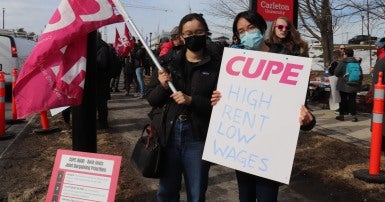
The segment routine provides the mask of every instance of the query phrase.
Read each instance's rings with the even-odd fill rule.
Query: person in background
[[[96,77],[97,81],[96,90],[97,88],[96,97],[97,113],[98,119],[97,125],[98,129],[105,129],[109,128],[108,121],[108,115],[107,100],[111,99],[110,90],[110,81],[109,72],[111,57],[110,50],[110,46],[105,42],[101,39],[100,32],[97,35],[97,56],[96,60],[97,64],[96,69],[97,67],[97,73]]]
[[[168,49],[172,48],[171,47],[170,38],[168,37],[164,37],[160,39],[159,42],[159,51],[158,55],[155,56],[158,56],[163,55],[167,53],[165,50]],[[162,51],[163,48],[163,53]]]
[[[160,50],[159,57],[160,57],[167,54],[175,45],[175,43],[179,43],[178,37],[179,39],[179,33],[178,33],[179,28],[180,27],[176,26],[171,30],[170,35],[170,40],[169,40],[166,42],[162,43]]]
[[[338,92],[337,87],[338,77],[335,76],[335,70],[338,65],[338,61],[340,60],[340,55],[339,51],[334,51],[332,55],[333,62],[330,65],[328,69],[329,73],[330,94],[329,99],[329,106],[330,110],[334,110],[336,112],[334,113],[339,113],[339,104],[341,101],[341,99],[339,91]]]
[[[244,48],[240,42],[240,41],[237,35],[233,35],[232,40],[232,44],[230,44],[230,48],[237,48],[242,49]]]
[[[134,61],[136,78],[138,82],[138,88],[139,93],[138,97],[141,99],[143,99],[145,94],[145,89],[144,78],[143,71],[144,73],[144,68],[146,65],[150,65],[148,63],[146,52],[144,47],[143,46],[141,41],[139,40],[138,39],[137,43],[134,48],[131,56]]]
[[[344,52],[347,47],[343,44],[340,44],[339,49],[340,56],[340,60],[342,60],[344,57]]]
[[[171,37],[169,42],[164,43],[162,47],[163,47],[159,55],[160,64],[163,66],[167,66],[171,61],[175,59],[184,44],[183,40],[181,38],[179,31],[179,27],[177,26],[175,27],[174,27],[170,33],[171,33]],[[165,46],[166,43],[171,45],[167,45]]]
[[[284,17],[278,17],[272,24],[268,39],[266,42],[267,46],[269,46],[269,52],[284,54],[290,55],[307,57],[309,56],[308,51],[309,50],[308,45],[301,37],[299,32],[295,28],[292,22],[288,18]]]
[[[125,96],[130,96],[131,85],[133,85],[137,86],[137,81],[135,73],[135,66],[134,61],[131,56],[133,54],[132,50],[126,59],[125,57],[126,62],[125,60],[123,71],[124,75],[124,84],[125,92],[126,90]],[[133,94],[132,95],[133,97]]]
[[[377,62],[385,57],[385,37],[383,38],[378,39],[375,43],[376,48],[377,52],[376,50],[377,59],[376,62]]]
[[[71,118],[71,111],[72,111],[71,107],[69,107],[65,109],[61,112],[64,122],[69,126],[71,126],[71,122],[70,124]]]
[[[113,44],[110,44],[110,51],[111,57],[109,70],[110,82],[110,91],[113,92],[120,92],[119,88],[118,90],[119,85],[120,77],[122,70],[123,65],[121,64],[124,64],[121,57],[119,57],[113,46]]]
[[[235,17],[233,25],[233,34],[238,36],[240,39],[242,44],[246,49],[264,51],[268,51],[269,49],[263,41],[263,34],[265,33],[267,26],[263,17],[256,12],[249,11],[245,11],[240,13]],[[236,170],[236,175],[238,183],[239,197],[240,202],[248,202],[252,201],[265,202],[272,202],[277,201],[278,194],[278,190],[280,183],[275,181],[264,178]],[[305,106],[301,106],[299,116],[301,128],[303,130],[309,130],[314,127],[316,121],[314,116],[309,112]],[[211,100],[213,106],[221,99],[221,94],[219,90],[213,92]]]
[[[375,44],[377,49],[377,59],[375,65],[373,69],[373,81],[371,89],[373,90],[374,89],[374,85],[378,82],[378,78],[379,72],[382,72],[383,74],[383,78],[382,76],[383,85],[385,82],[385,37],[378,39]],[[382,144],[381,151],[385,151],[385,127],[383,127],[382,134]],[[383,124],[385,124],[385,119],[383,119]],[[372,94],[372,102],[373,100],[373,92]]]
[[[158,57],[160,53],[160,45],[158,42],[156,45],[155,43],[155,47],[153,51],[153,52],[156,57]]]
[[[164,149],[164,157],[163,166],[157,193],[158,202],[169,201],[180,201],[181,180],[183,175],[187,194],[187,201],[205,201],[205,194],[208,184],[208,175],[210,166],[209,162],[202,160],[203,151],[212,109],[210,102],[211,94],[216,88],[219,72],[221,62],[221,58],[213,57],[213,53],[206,44],[209,32],[208,26],[202,14],[190,13],[182,18],[179,25],[179,33],[180,38],[185,44],[177,54],[175,58],[171,60],[165,71],[158,71],[158,85],[151,90],[147,95],[147,100],[152,107],[162,108],[166,108],[164,119],[165,133],[160,135],[160,142]],[[171,80],[178,92],[172,92],[167,82]]]
[[[360,63],[354,56],[354,51],[350,48],[346,48],[344,51],[344,59],[340,62],[336,68],[334,73],[338,78],[337,85],[337,89],[340,93],[341,101],[339,107],[339,115],[335,118],[340,121],[345,121],[344,116],[350,113],[352,117],[351,122],[358,122],[357,116],[356,107],[356,98],[357,92],[361,90],[361,82],[353,83],[355,84],[346,82],[344,77],[346,73],[346,67],[348,63]],[[362,74],[362,69],[360,66],[361,76]]]

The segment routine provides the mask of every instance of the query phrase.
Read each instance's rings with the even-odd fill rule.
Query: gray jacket
[[[339,63],[335,70],[335,76],[337,76],[338,77],[337,86],[336,85],[337,90],[347,93],[352,93],[357,92],[361,90],[361,86],[362,82],[355,84],[347,84],[344,78],[347,63],[351,62],[360,63],[353,57],[347,57],[349,58],[345,58],[340,62]],[[361,72],[361,76],[362,74],[362,68],[360,68]]]

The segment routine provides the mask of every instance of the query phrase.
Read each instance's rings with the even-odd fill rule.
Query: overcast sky
[[[200,13],[203,12],[203,8],[209,0],[148,0],[144,1],[134,0],[121,0],[127,12],[132,19],[144,38],[151,32],[153,33],[153,38],[159,32],[166,31],[170,31],[173,27],[177,25],[182,17],[191,11]],[[57,8],[61,0],[1,0],[0,8],[4,8],[4,25],[5,29],[14,29],[23,28],[28,32],[34,32],[39,35],[41,34],[56,8]],[[123,34],[123,24],[115,24],[99,30],[104,33],[107,29],[107,42],[113,42],[115,35],[115,26]],[[210,21],[218,21],[204,15],[209,24],[209,28],[214,32],[213,36],[220,35],[216,29],[212,26],[210,26]],[[218,30],[227,33],[231,36],[230,30]],[[104,40],[106,36],[103,34]]]
[[[203,10],[211,0],[125,0],[121,0],[125,8],[144,38],[149,37],[149,33],[152,32],[152,37],[156,37],[157,34],[163,31],[170,31],[173,27],[177,25],[182,17],[191,11],[205,14]],[[14,29],[23,28],[28,32],[34,32],[39,35],[41,34],[56,8],[57,8],[61,0],[1,0],[0,9],[4,8],[4,27],[7,29]],[[343,23],[347,26],[340,28],[334,35],[334,43],[347,43],[347,40],[356,35],[361,34],[361,24],[359,20],[355,22]],[[231,30],[219,29],[212,24],[214,23],[231,25],[232,22],[225,21],[221,22],[207,15],[204,15],[208,23],[213,36],[216,37],[224,35],[231,38]],[[123,24],[113,24],[99,30],[103,33],[103,37],[110,43],[114,41],[116,27],[123,34]],[[372,35],[382,37],[384,36],[384,29],[377,25],[372,28]],[[136,35],[129,25],[132,34]],[[365,28],[364,34],[368,33]]]

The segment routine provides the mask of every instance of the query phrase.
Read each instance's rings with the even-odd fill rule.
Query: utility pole
[[[149,41],[150,49],[151,49],[152,36],[152,32],[148,33],[150,34],[150,43]]]
[[[360,16],[362,17],[362,34],[360,35],[363,35],[364,31],[363,32],[364,22],[364,15]]]
[[[370,23],[369,18],[369,0],[367,0],[366,5],[367,3],[367,31],[368,35],[369,47],[369,53],[370,67],[372,67],[372,56],[371,58],[372,54],[371,45],[372,44],[371,39],[369,23]]]
[[[97,66],[96,58],[97,50],[97,31],[93,31],[88,34],[87,53],[87,58],[86,70],[87,74],[85,80],[83,96],[82,102],[80,105],[72,107],[72,128],[72,151],[79,151],[97,153],[97,148],[96,115],[96,94],[93,92],[96,92],[96,81],[97,70],[93,67]]]
[[[3,16],[2,14],[3,18],[2,25],[2,29],[5,29],[5,18],[4,20],[5,14],[5,8],[2,8],[3,14],[2,12]]]

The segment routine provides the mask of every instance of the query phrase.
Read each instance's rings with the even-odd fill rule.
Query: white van
[[[12,72],[14,67],[18,68],[18,72],[20,72],[20,69],[29,55],[36,43],[35,41],[29,40],[24,38],[20,38],[8,35],[4,35],[0,34],[0,67],[3,72],[5,72],[6,90],[8,96],[11,88],[12,80]]]

